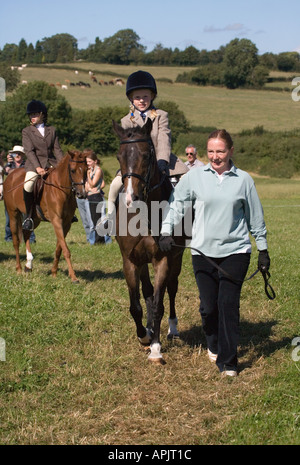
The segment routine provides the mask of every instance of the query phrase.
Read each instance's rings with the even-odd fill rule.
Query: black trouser
[[[89,205],[90,209],[90,212],[92,220],[95,230],[95,243],[105,243],[105,239],[103,236],[99,236],[96,230],[96,226],[99,219],[101,218],[102,214],[100,206],[100,204],[98,208],[98,204],[103,201],[103,196],[100,194],[93,194],[88,196]]]
[[[239,319],[240,295],[242,284],[247,272],[250,261],[250,253],[242,253],[240,254],[235,254],[219,259],[213,258],[212,260],[238,282],[228,279],[202,256],[198,255],[193,255],[192,260],[194,272],[200,295],[200,311],[203,328],[210,351],[218,355],[216,363],[220,371],[229,370],[237,370],[237,348],[239,336]]]

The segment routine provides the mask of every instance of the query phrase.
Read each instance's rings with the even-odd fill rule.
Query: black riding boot
[[[25,204],[26,212],[25,218],[22,225],[22,229],[32,231],[34,228],[34,224],[32,218],[33,203],[33,199],[34,195],[33,192],[28,192],[23,189],[23,195]]]

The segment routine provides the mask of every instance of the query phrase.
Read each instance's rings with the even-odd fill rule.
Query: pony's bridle
[[[85,180],[84,178],[82,182],[74,182],[73,177],[72,179],[72,174],[70,166],[71,163],[85,163],[85,160],[69,160],[68,165],[68,171],[69,177],[71,184],[71,186],[59,186],[51,183],[47,181],[42,177],[44,184],[57,188],[61,190],[65,189],[69,189],[76,195],[77,195],[76,190],[76,186],[84,186],[85,184]],[[47,174],[49,174],[50,170],[56,169],[51,167]]]
[[[73,161],[69,161],[68,166],[69,177],[71,182],[71,189],[76,195],[76,186],[84,186],[85,184],[85,180],[84,178],[82,182],[74,182],[72,176],[70,165],[72,163],[85,163],[85,160],[71,160]]]
[[[154,186],[150,187],[151,177],[151,173],[153,162],[155,158],[155,152],[153,143],[151,138],[139,138],[137,139],[132,139],[120,141],[120,145],[142,142],[147,142],[150,147],[150,161],[148,167],[147,173],[145,177],[142,176],[137,173],[131,172],[126,173],[122,175],[122,181],[123,183],[125,178],[135,177],[136,178],[143,182],[145,186],[144,185],[145,196],[147,199],[148,194],[160,186],[164,180],[164,176],[159,183]]]

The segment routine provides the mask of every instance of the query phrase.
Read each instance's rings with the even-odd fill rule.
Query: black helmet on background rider
[[[46,124],[47,120],[47,109],[44,103],[38,100],[33,99],[33,100],[28,103],[27,106],[26,112],[30,119],[30,114],[34,114],[37,113],[41,114],[40,121]]]
[[[154,95],[154,96],[153,100],[156,96],[157,94],[157,89],[155,80],[151,74],[145,71],[139,71],[135,72],[130,75],[127,80],[126,87],[126,94],[129,99],[129,94],[133,91],[139,89],[148,89],[152,91]]]
[[[47,115],[47,109],[44,103],[38,100],[33,99],[33,100],[28,103],[26,112],[27,114],[36,113],[42,113],[46,115]]]

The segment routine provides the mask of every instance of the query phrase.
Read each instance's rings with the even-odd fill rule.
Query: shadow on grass
[[[78,279],[82,279],[86,281],[93,282],[94,280],[117,279],[124,279],[124,275],[122,270],[118,270],[114,272],[105,272],[101,270],[77,270],[75,265],[74,267],[74,261],[73,264],[74,270]],[[52,265],[54,260],[54,254],[52,257],[48,255],[46,256],[36,254],[36,259],[45,264]],[[68,276],[68,269],[62,269],[59,264],[58,271]],[[60,259],[62,263],[66,263],[63,255]],[[51,274],[51,271],[49,270],[48,274]]]
[[[119,270],[114,272],[109,272],[107,273],[100,270],[85,270],[81,271],[76,271],[77,278],[81,278],[87,281],[101,280],[110,279],[124,279],[124,276],[123,271]]]
[[[0,251],[0,262],[7,261],[7,260],[15,258],[15,256],[14,252],[10,254],[5,253],[1,253]]]
[[[91,282],[98,280],[116,279],[123,280],[124,278],[123,272],[121,270],[114,272],[110,272],[106,273],[101,270],[84,270],[80,271],[75,269],[74,270],[79,281],[80,282],[86,281]],[[61,269],[59,266],[58,271],[58,273],[65,275],[66,278],[69,279],[68,273],[68,269]],[[47,273],[50,277],[51,275],[51,270],[50,269]]]
[[[272,340],[273,327],[277,325],[277,320],[269,320],[267,321],[254,322],[248,321],[242,321],[240,327],[240,341],[238,355],[240,357],[248,357],[248,359],[240,363],[240,370],[251,367],[260,356],[268,357],[279,350],[290,345],[290,337],[285,337],[280,340]]]
[[[272,333],[272,328],[277,325],[277,320],[271,320],[267,321],[253,322],[246,321],[242,321],[240,325],[240,340],[238,350],[238,358],[243,357],[247,359],[239,364],[239,370],[241,371],[252,366],[261,356],[269,357],[269,356],[282,348],[290,345],[291,338],[287,337],[276,341],[271,339]],[[206,339],[201,326],[194,325],[189,329],[180,333],[180,340],[192,348],[196,348],[202,346],[207,349]]]

